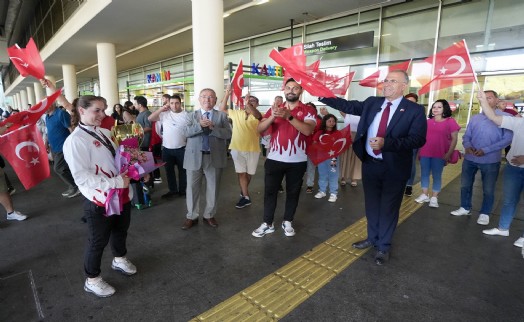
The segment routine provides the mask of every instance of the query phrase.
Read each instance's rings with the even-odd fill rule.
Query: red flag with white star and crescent
[[[46,149],[42,138],[35,123],[29,125],[25,125],[17,129],[0,136],[0,151],[5,158],[13,168],[20,180],[26,190],[31,188],[50,176],[50,168]]]
[[[453,44],[447,48],[424,60],[425,63],[434,64],[432,79],[426,84],[422,86],[418,93],[421,95],[433,91],[457,85],[476,82],[476,75],[473,69],[468,49],[465,40]]]
[[[17,43],[14,46],[7,48],[7,51],[10,59],[14,65],[23,77],[28,77],[26,76],[31,75],[38,79],[43,79],[45,74],[45,69],[39,52],[33,39],[30,38],[25,48],[20,48]]]
[[[352,142],[350,129],[349,125],[341,130],[326,134],[320,134],[317,140],[311,144],[307,148],[306,153],[313,163],[316,165],[326,160],[331,159],[336,157],[345,151],[351,146]]]
[[[232,93],[232,100],[233,104],[240,107],[241,108],[243,108],[242,89],[244,85],[243,68],[243,62],[241,58],[240,61],[238,65],[231,83]]]

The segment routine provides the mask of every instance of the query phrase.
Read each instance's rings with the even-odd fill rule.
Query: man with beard
[[[370,97],[363,101],[349,101],[339,98],[319,98],[321,102],[345,113],[361,116],[353,146],[355,153],[362,161],[363,183],[367,224],[367,238],[353,244],[353,248],[362,249],[376,247],[375,261],[376,265],[383,265],[389,258],[392,237],[398,222],[399,212],[407,180],[411,173],[413,149],[420,148],[425,144],[427,124],[423,107],[404,98],[403,93],[409,82],[409,78],[405,71],[397,70],[389,73],[383,82],[383,91],[384,97]]]
[[[307,136],[311,135],[316,125],[315,116],[317,112],[302,103],[299,99],[304,89],[293,78],[286,80],[284,91],[286,102],[280,106],[275,105],[267,111],[258,126],[259,133],[269,131],[271,135],[270,147],[265,166],[264,222],[251,234],[255,237],[261,237],[275,231],[273,223],[277,200],[278,191],[284,177],[286,177],[286,200],[284,218],[282,225],[285,235],[289,237],[296,235],[292,225],[302,184],[302,179],[307,167],[306,149],[307,145]]]

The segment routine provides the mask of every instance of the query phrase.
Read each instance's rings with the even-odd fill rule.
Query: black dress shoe
[[[385,264],[389,259],[389,252],[385,251],[377,251],[376,255],[375,256],[375,263],[380,266]]]
[[[352,244],[353,248],[360,249],[364,249],[368,248],[372,246],[374,246],[372,242],[366,239],[367,240],[362,240],[354,243]]]
[[[198,224],[198,219],[193,220],[189,219],[186,219],[182,227],[180,228],[183,230],[187,230],[194,226]]]
[[[178,194],[175,192],[170,191],[166,193],[161,196],[162,199],[170,199],[176,196]]]
[[[216,218],[212,217],[210,218],[205,218],[203,219],[204,221],[205,222],[210,226],[214,228],[218,227],[218,222],[214,219]]]

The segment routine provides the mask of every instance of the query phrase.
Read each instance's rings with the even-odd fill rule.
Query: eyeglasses
[[[385,84],[389,83],[392,84],[404,83],[408,84],[406,82],[400,81],[393,79],[385,79],[381,82]]]
[[[200,98],[210,100],[212,100],[216,98],[215,96],[202,96],[201,94]]]

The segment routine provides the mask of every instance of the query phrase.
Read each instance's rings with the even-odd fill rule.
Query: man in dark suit
[[[412,150],[423,146],[425,142],[427,126],[425,112],[421,106],[402,97],[409,81],[408,75],[404,71],[398,70],[389,73],[383,83],[383,91],[384,97],[370,97],[363,101],[349,101],[339,98],[320,98],[321,102],[345,113],[361,116],[353,146],[355,153],[362,161],[363,181],[368,235],[367,239],[353,243],[354,248],[362,249],[374,246],[377,250],[375,261],[377,265],[383,265],[389,258],[392,237],[398,222],[399,212],[406,183],[410,176],[412,163]]]
[[[232,130],[225,113],[213,109],[217,100],[216,94],[214,90],[208,88],[201,90],[199,97],[200,109],[188,114],[187,126],[182,130],[187,139],[183,166],[186,170],[187,184],[186,202],[188,211],[182,229],[187,230],[198,223],[201,185],[204,175],[206,180],[206,204],[203,215],[203,221],[212,227],[218,227],[218,223],[214,217],[217,209],[218,189],[222,170],[227,164],[227,140],[231,138]]]

